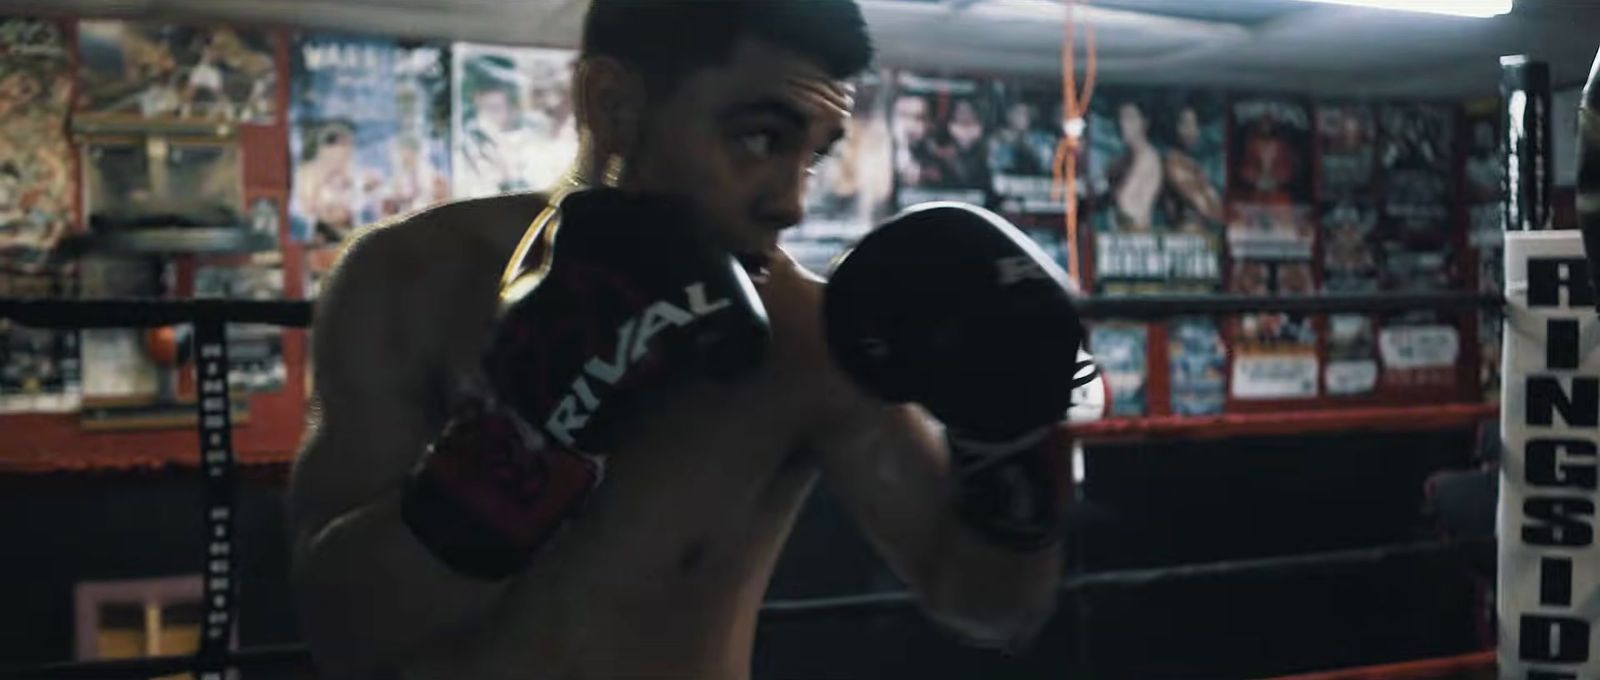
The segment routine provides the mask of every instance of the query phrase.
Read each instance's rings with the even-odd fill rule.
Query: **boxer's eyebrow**
[[[751,101],[738,103],[728,107],[719,112],[718,118],[725,121],[746,117],[770,116],[782,119],[795,127],[803,129],[810,124],[810,116],[799,107],[781,97],[769,96]]]

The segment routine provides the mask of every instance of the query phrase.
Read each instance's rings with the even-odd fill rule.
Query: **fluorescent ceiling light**
[[[1302,0],[1307,1],[1382,9],[1442,14],[1471,17],[1486,18],[1508,13],[1512,10],[1513,0]]]

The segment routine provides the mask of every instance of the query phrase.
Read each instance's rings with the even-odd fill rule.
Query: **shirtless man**
[[[629,418],[603,450],[563,449],[551,438],[515,431],[515,454],[551,472],[545,489],[524,499],[546,511],[568,496],[584,496],[579,513],[547,534],[516,525],[463,549],[464,535],[432,531],[418,480],[439,479],[442,460],[458,472],[475,464],[472,446],[504,434],[462,415],[488,344],[503,336],[502,274],[547,196],[511,195],[448,204],[366,229],[352,242],[319,299],[314,353],[316,390],[310,428],[292,478],[293,573],[303,630],[325,677],[526,678],[747,678],[763,591],[797,513],[819,478],[829,484],[931,617],[977,643],[1004,646],[1028,639],[1049,615],[1061,566],[1058,508],[1066,494],[1061,452],[1050,447],[1062,405],[1052,356],[1035,363],[1001,349],[917,372],[944,391],[925,399],[938,408],[879,400],[836,359],[853,345],[823,333],[824,296],[866,299],[898,290],[866,261],[838,288],[797,267],[777,246],[780,231],[799,223],[808,167],[838,140],[851,107],[848,79],[868,66],[872,49],[854,0],[594,0],[573,87],[585,143],[575,176],[624,194],[674,196],[704,218],[702,233],[755,271],[746,309],[764,309],[771,331],[758,363],[730,379],[691,380],[656,389],[671,395]],[[1000,285],[1064,283],[1064,276],[1038,252],[973,212],[947,208],[921,214],[860,258],[891,260],[908,233],[933,233],[953,214],[970,240],[937,251],[946,260],[999,246],[1017,253],[997,261]],[[928,414],[1013,403],[988,386],[1024,382],[1048,374],[1050,395],[1032,437],[996,450],[946,432]],[[1063,337],[991,322],[984,337],[1030,350]],[[559,238],[588,229],[679,229],[671,218],[625,224],[580,224],[571,210]],[[461,492],[454,501],[511,507],[489,473],[478,497]],[[540,284],[523,300],[564,294],[558,280]],[[940,308],[942,299],[924,294],[900,306]],[[979,372],[984,360],[1005,360],[1011,371]],[[862,342],[854,366],[873,361],[872,343]],[[724,299],[701,296],[701,307],[729,312]],[[616,334],[620,317],[607,317],[591,325]],[[1055,305],[1029,319],[1062,319]],[[551,323],[588,324],[580,313]],[[571,256],[556,239],[555,262]],[[717,288],[716,296],[737,297],[734,286]]]

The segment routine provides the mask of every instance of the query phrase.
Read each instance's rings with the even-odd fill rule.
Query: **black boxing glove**
[[[1074,390],[1098,378],[1093,362],[1081,353],[1084,330],[1072,304],[1067,276],[1032,241],[998,215],[970,205],[933,202],[911,208],[880,225],[839,261],[825,289],[824,308],[827,341],[839,365],[869,392],[891,402],[917,402],[944,423],[956,473],[956,503],[961,517],[981,534],[1002,545],[1023,551],[1047,547],[1057,542],[1070,492],[1069,466],[1058,446],[1057,426],[1072,407]]]
[[[712,246],[685,205],[669,200],[598,189],[569,194],[560,204],[560,222],[541,264],[524,272],[501,292],[501,309],[481,361],[489,390],[450,422],[411,476],[402,504],[403,516],[415,535],[442,561],[464,574],[489,579],[504,578],[519,569],[571,518],[603,476],[603,454],[611,449],[617,425],[646,404],[647,394],[664,385],[701,376],[729,378],[755,367],[763,358],[771,327],[748,274],[733,256]]]
[[[562,219],[548,268],[519,277],[502,295],[502,309],[482,366],[500,400],[559,445],[597,453],[610,448],[611,423],[624,418],[648,392],[639,388],[700,376],[728,378],[752,369],[762,360],[771,333],[768,318],[747,271],[732,254],[713,245],[686,204],[666,198],[628,194],[612,189],[595,189],[572,194],[561,203]]]

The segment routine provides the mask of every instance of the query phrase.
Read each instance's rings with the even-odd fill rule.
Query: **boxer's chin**
[[[746,251],[735,254],[737,260],[755,283],[759,284],[765,282],[769,276],[772,253],[763,251]]]

